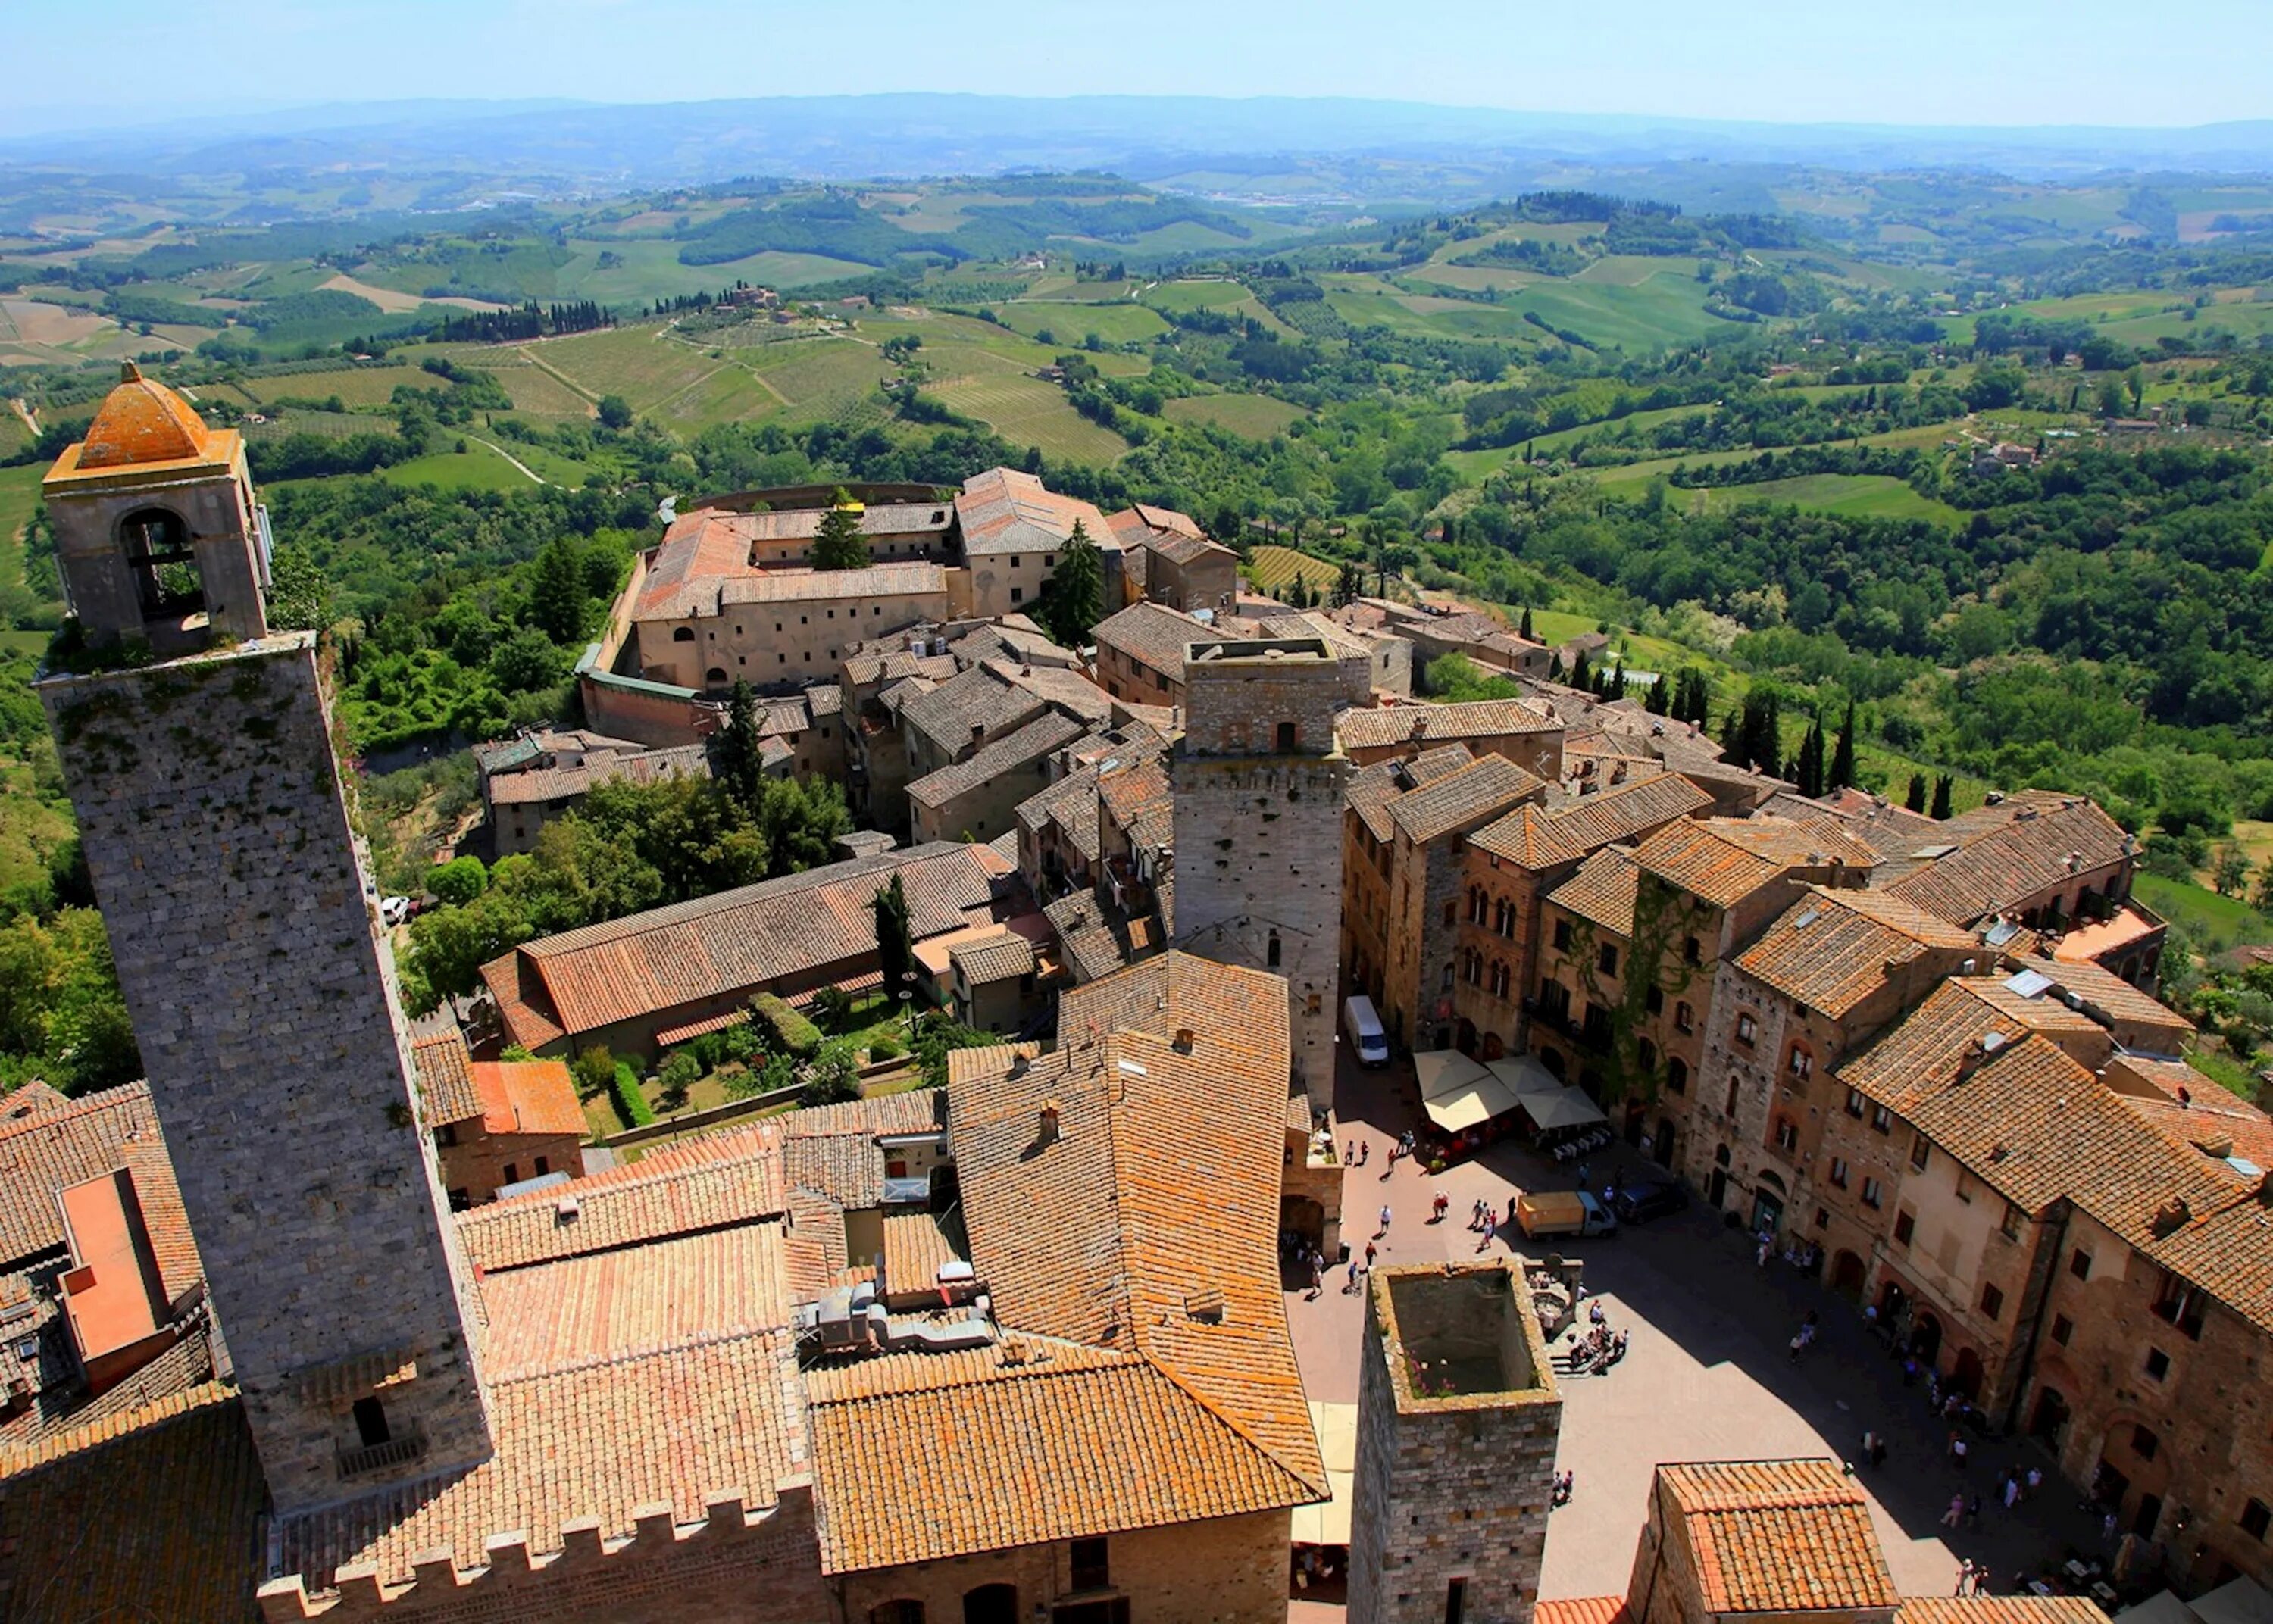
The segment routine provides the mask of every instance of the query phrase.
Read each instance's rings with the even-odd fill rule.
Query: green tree
[[[1905,800],[1905,809],[1911,812],[1924,815],[1927,806],[1927,787],[1924,774],[1914,773],[1909,776]]]
[[[596,408],[599,422],[607,429],[619,431],[630,428],[634,421],[634,411],[628,401],[619,395],[610,394],[601,397]]]
[[[1938,820],[1947,819],[1953,813],[1954,776],[1947,775],[1940,775],[1936,777],[1930,816]]]
[[[1346,561],[1341,567],[1334,597],[1336,606],[1346,606],[1363,595],[1363,575],[1361,566],[1354,561]]]
[[[914,963],[909,906],[900,876],[895,872],[889,884],[875,892],[872,904],[882,985],[888,997],[895,998],[910,986],[905,978]]]
[[[555,536],[536,556],[530,587],[528,614],[529,622],[558,645],[573,645],[581,638],[589,618],[589,602],[580,547],[565,536]]]
[[[713,737],[709,752],[714,781],[736,803],[746,808],[755,808],[763,775],[762,751],[754,692],[746,680],[738,678],[729,693],[726,724]]]
[[[1812,718],[1802,744],[1792,776],[1803,796],[1812,797],[1820,797],[1826,789],[1825,742],[1819,718]]]
[[[1535,640],[1534,637],[1532,610],[1527,606],[1522,609],[1519,629],[1519,635],[1527,640]]]
[[[2220,846],[2216,852],[2212,865],[2212,886],[2219,896],[2233,896],[2241,893],[2247,880],[2250,866],[2247,855],[2238,844],[2229,842]]]
[[[1855,732],[1857,717],[1855,701],[1850,698],[1837,738],[1827,775],[1827,786],[1832,789],[1845,789],[1854,787],[1856,776]]]
[[[1078,518],[1058,557],[1053,577],[1040,609],[1042,620],[1054,641],[1069,649],[1084,645],[1101,615],[1102,566],[1096,546]]]
[[[427,890],[446,905],[462,906],[476,899],[487,889],[488,875],[486,868],[479,857],[469,854],[456,857],[432,869],[427,879]]]
[[[865,567],[871,562],[867,545],[861,533],[861,510],[840,487],[823,515],[812,548],[811,563],[815,570],[838,570]]]

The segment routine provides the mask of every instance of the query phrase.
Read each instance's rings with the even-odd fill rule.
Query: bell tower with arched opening
[[[242,437],[234,430],[210,429],[182,398],[128,363],[79,444],[68,447],[43,482],[67,600],[88,643],[98,645],[139,640],[161,654],[186,652],[216,635],[236,641],[259,637],[267,630],[263,602],[269,553],[266,513],[254,500]]]
[[[81,647],[64,642],[38,690],[49,717],[121,984],[275,1512],[288,1516],[484,1460],[492,1452],[473,1287],[441,1187],[431,1136],[419,1126],[409,1044],[370,875],[351,826],[314,634],[270,632],[264,608],[267,534],[236,433],[208,429],[183,399],[129,367],[80,443],[67,449],[44,483]]]

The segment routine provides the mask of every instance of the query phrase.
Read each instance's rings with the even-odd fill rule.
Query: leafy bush
[[[804,1104],[812,1105],[848,1102],[860,1097],[860,1089],[856,1071],[848,1057],[834,1057],[816,1066],[807,1074]]]
[[[904,1047],[898,1040],[889,1036],[880,1036],[869,1044],[869,1054],[872,1061],[880,1061],[897,1058],[904,1052]]]
[[[585,1050],[571,1061],[569,1066],[581,1096],[589,1097],[613,1085],[618,1062],[605,1045],[595,1045]]]
[[[656,1121],[655,1113],[645,1099],[636,1074],[629,1061],[618,1061],[613,1068],[612,1085],[616,1107],[619,1115],[627,1126],[643,1126]]]
[[[753,999],[753,1008],[771,1029],[780,1045],[789,1054],[800,1059],[813,1057],[821,1045],[822,1035],[814,1022],[794,1010],[775,994],[761,993]]]
[[[674,1051],[665,1059],[659,1073],[660,1082],[666,1094],[683,1101],[687,1090],[705,1074],[706,1068],[694,1054],[684,1049]]]
[[[746,1022],[724,1030],[721,1035],[723,1053],[729,1061],[748,1064],[761,1054],[762,1045],[760,1035],[754,1026]]]
[[[487,869],[478,857],[468,854],[435,867],[428,877],[427,888],[443,903],[461,906],[479,897],[488,886]]]

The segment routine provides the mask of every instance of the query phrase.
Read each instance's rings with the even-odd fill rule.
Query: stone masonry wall
[[[56,677],[41,685],[124,992],[274,1504],[281,1513],[328,1502],[394,1479],[486,1457],[491,1447],[464,1269],[447,1217],[430,1139],[416,1124],[408,1041],[367,877],[349,828],[311,637],[289,633],[232,651],[89,677]],[[395,1437],[423,1429],[424,1456],[342,1483],[335,1452],[359,1442],[348,1405],[391,1375],[383,1402]]]
[[[1370,1281],[1362,1356],[1348,1608],[1349,1624],[1442,1624],[1451,1582],[1466,1581],[1462,1618],[1475,1624],[1527,1624],[1536,1603],[1559,1431],[1560,1401],[1549,1387],[1459,1398],[1409,1400],[1390,1362],[1406,1357],[1384,1321],[1390,1278],[1378,1271]],[[1534,1326],[1526,1336],[1541,1367],[1547,1363]],[[1515,1313],[1527,1321],[1527,1301],[1519,1301]]]

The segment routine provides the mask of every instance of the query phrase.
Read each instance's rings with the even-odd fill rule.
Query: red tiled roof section
[[[966,910],[990,900],[990,877],[971,848],[959,843],[937,843],[844,862],[528,943],[482,970],[514,1037],[526,1044],[546,1030],[576,1033],[722,995],[874,952],[873,897],[896,872],[908,895],[912,933],[918,939],[962,926]],[[525,1023],[522,1009],[539,1017]]]
[[[34,1462],[0,1461],[0,1520],[9,1536],[0,1545],[0,1583],[22,1617],[60,1620],[248,1620],[258,1615],[251,1598],[266,1575],[263,1544],[265,1484],[238,1401],[227,1389],[210,1384],[102,1423],[100,1429],[52,1438]]]
[[[955,501],[965,554],[1053,551],[1061,547],[1078,520],[1091,542],[1101,545],[1118,543],[1104,514],[1091,503],[1049,490],[1036,475],[1000,466],[967,478]]]
[[[1645,870],[1713,905],[1727,908],[1790,870],[1827,866],[1834,860],[1857,872],[1868,872],[1877,859],[1868,848],[1834,829],[1800,824],[1777,817],[1719,818],[1680,822],[1660,831],[1637,847],[1636,859]]]
[[[1889,887],[1920,907],[1956,923],[1969,923],[2127,857],[2136,845],[2114,820],[2089,799],[2031,790],[1945,822],[1940,843],[1956,843],[1958,850],[1925,864]]]
[[[484,1130],[491,1134],[570,1135],[581,1138],[589,1130],[566,1063],[556,1059],[521,1062],[474,1062],[469,1069],[481,1105]]]
[[[1100,648],[1114,648],[1132,656],[1141,664],[1164,673],[1172,683],[1183,681],[1186,650],[1193,643],[1214,644],[1224,640],[1220,633],[1190,616],[1150,601],[1140,601],[1100,621],[1091,634]]]
[[[424,1122],[430,1126],[467,1120],[482,1114],[483,1104],[473,1081],[470,1054],[461,1030],[454,1029],[413,1041],[413,1059],[424,1110]]]
[[[1172,1042],[1179,1031],[1190,1030],[1201,1052],[1218,1045],[1246,1057],[1247,1063],[1276,1074],[1283,1089],[1291,1052],[1290,1021],[1285,980],[1270,972],[1216,963],[1181,951],[1169,951],[1103,979],[1065,991],[1061,996],[1059,1025],[1060,1044],[1069,1048],[1095,1041],[1117,1030],[1135,1030]]]
[[[1938,953],[1953,971],[1978,949],[1973,937],[1887,894],[1812,886],[1737,959],[1738,968],[1799,1003],[1837,1020],[1856,1007],[1887,979],[1892,969]]]
[[[1543,1599],[1536,1603],[1533,1615],[1534,1624],[1628,1624],[1626,1599],[1623,1595],[1589,1598]]]
[[[1842,1082],[1900,1111],[1913,1099],[1950,1083],[1969,1058],[1978,1058],[1977,1046],[1992,1035],[2001,1046],[2035,1032],[2046,1037],[2082,1064],[2097,1065],[2110,1050],[2105,1032],[2095,1022],[2052,1000],[2018,998],[1992,977],[1956,977],[1940,984],[1918,1007],[1870,1046],[1842,1062],[1837,1071]]]
[[[1895,1613],[1896,1624],[2106,1624],[2107,1615],[2090,1598],[2074,1595],[2013,1595],[1963,1598],[1916,1597],[1903,1598]]]
[[[132,363],[124,363],[121,382],[108,393],[87,429],[75,466],[79,471],[96,470],[131,465],[198,460],[207,456],[213,435],[196,411],[164,384],[144,378]]]
[[[1545,787],[1542,780],[1504,757],[1488,753],[1433,782],[1409,790],[1388,802],[1387,813],[1402,833],[1415,844],[1425,844],[1497,814],[1527,797],[1538,796]]]
[[[1828,1460],[1669,1464],[1658,1467],[1658,1482],[1683,1523],[1697,1568],[1705,1610],[1717,1613],[1895,1607],[1900,1602],[1860,1489]]]
[[[1620,938],[1632,938],[1639,872],[1630,849],[1611,845],[1587,857],[1572,876],[1547,897],[1546,901],[1606,929]]]
[[[1562,730],[1562,722],[1521,700],[1506,699],[1439,704],[1413,704],[1347,710],[1336,718],[1336,729],[1345,749],[1351,751],[1415,742],[1435,743],[1524,733]]]
[[[154,1132],[136,1136],[124,1147],[122,1160],[131,1179],[144,1231],[159,1271],[161,1289],[168,1304],[178,1304],[204,1280],[202,1264],[166,1146]]]
[[[133,1135],[148,1134],[162,1141],[146,1082],[139,1081],[56,1104],[49,1090],[26,1101],[21,1117],[7,1114],[13,1095],[0,1102],[0,1266],[63,1246],[65,1238],[54,1193],[122,1166],[125,1144]]]
[[[1472,845],[1526,869],[1540,870],[1577,862],[1604,845],[1638,839],[1679,819],[1690,818],[1713,804],[1710,796],[1677,775],[1663,775],[1621,785],[1549,812],[1528,805],[1469,837]]]

